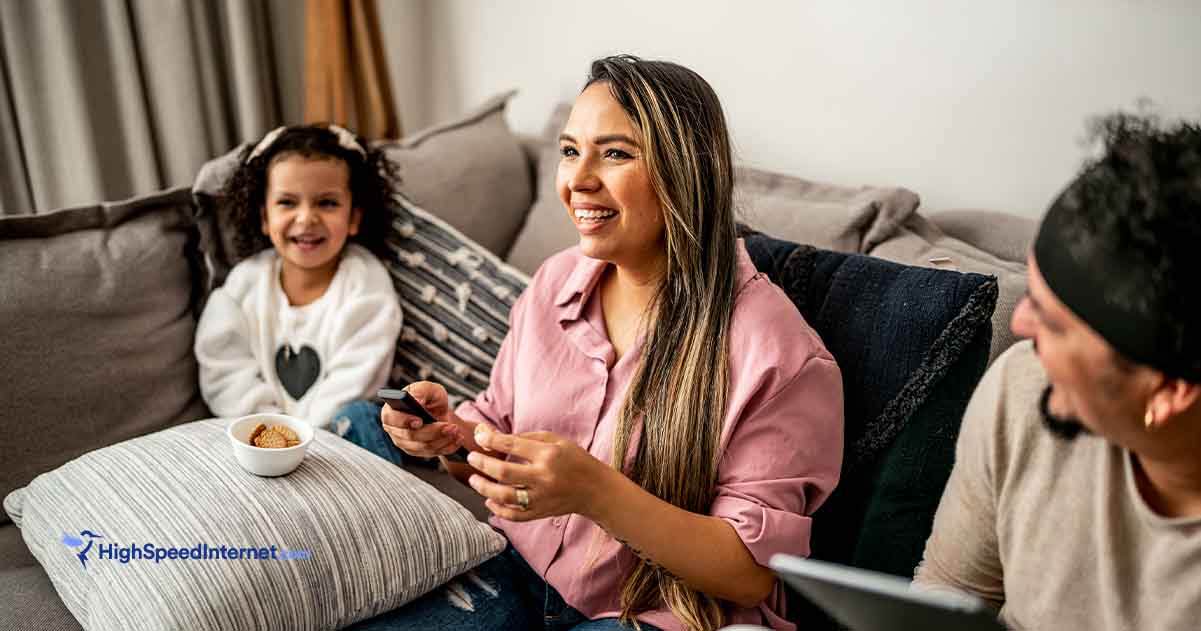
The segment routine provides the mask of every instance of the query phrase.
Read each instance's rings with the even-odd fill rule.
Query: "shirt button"
[[[552,524],[556,527],[561,527],[564,521],[562,517],[556,517],[552,519]]]

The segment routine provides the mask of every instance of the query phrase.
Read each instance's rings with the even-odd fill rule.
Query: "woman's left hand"
[[[468,462],[483,475],[473,474],[468,481],[471,487],[486,499],[486,505],[494,515],[512,521],[526,521],[574,513],[588,516],[596,505],[596,498],[601,497],[603,485],[616,471],[590,454],[574,442],[549,432],[533,432],[516,435],[499,433],[485,426],[473,436],[479,445],[493,451],[515,456],[525,462],[513,462],[475,452],[469,454]]]

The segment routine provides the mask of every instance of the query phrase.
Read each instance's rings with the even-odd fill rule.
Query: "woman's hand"
[[[438,422],[426,425],[418,417],[393,409],[387,403],[382,407],[381,416],[384,431],[390,436],[394,444],[407,454],[417,457],[428,458],[452,453],[459,448],[463,434],[462,422],[451,413],[447,393],[443,386],[429,382],[416,382],[405,388]]]
[[[482,474],[472,475],[468,481],[474,490],[486,498],[486,505],[494,515],[512,521],[525,521],[573,513],[590,516],[611,477],[620,474],[573,442],[549,432],[534,432],[517,435],[504,434],[484,425],[475,427],[474,442],[488,450],[517,457],[525,462],[508,461],[473,451],[468,458],[469,463]]]

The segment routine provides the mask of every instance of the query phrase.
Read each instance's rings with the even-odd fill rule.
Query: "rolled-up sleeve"
[[[810,357],[791,380],[760,402],[747,405],[732,431],[719,466],[719,482],[711,513],[731,524],[755,560],[765,567],[773,554],[780,553],[808,556],[812,514],[831,493],[838,481],[843,449],[843,406],[841,374],[834,360],[825,355]]]

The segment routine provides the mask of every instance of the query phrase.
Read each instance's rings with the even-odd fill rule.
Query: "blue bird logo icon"
[[[86,571],[87,555],[94,544],[94,539],[99,538],[105,538],[101,535],[85,529],[80,532],[78,537],[72,535],[64,532],[61,538],[61,542],[66,546],[74,550],[83,546],[82,550],[76,551],[76,556],[80,561],[82,566]],[[86,542],[82,539],[86,537]]]

